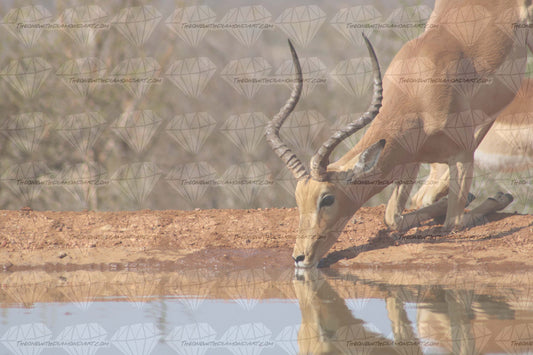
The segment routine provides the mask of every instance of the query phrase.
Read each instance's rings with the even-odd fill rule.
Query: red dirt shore
[[[0,271],[23,265],[32,266],[55,264],[117,263],[144,260],[175,261],[196,253],[207,255],[225,250],[235,250],[248,251],[266,248],[281,252],[286,257],[288,266],[292,265],[290,254],[297,233],[298,219],[297,209],[163,211],[146,210],[130,212],[63,212],[22,210],[12,211],[0,211]],[[511,264],[520,268],[533,268],[533,243],[529,240],[533,233],[533,215],[494,214],[487,217],[483,224],[452,234],[440,233],[440,226],[432,221],[402,234],[387,230],[383,222],[384,206],[359,209],[353,221],[348,224],[326,260],[326,264],[335,267],[348,267],[376,265],[387,266],[418,267],[437,264],[450,268],[457,264],[466,265],[476,265],[483,264],[498,267]]]

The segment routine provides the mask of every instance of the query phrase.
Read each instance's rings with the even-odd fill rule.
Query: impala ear
[[[352,172],[353,173],[352,177],[357,177],[362,174],[366,174],[371,173],[375,168],[386,142],[384,138],[369,147],[359,155],[359,160],[355,165]]]

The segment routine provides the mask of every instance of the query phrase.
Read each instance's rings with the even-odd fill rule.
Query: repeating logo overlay
[[[332,87],[341,103],[348,96],[354,113],[364,109],[370,95],[372,80],[371,63],[364,50],[361,32],[371,37],[383,63],[392,55],[379,46],[382,38],[402,44],[415,38],[431,26],[431,8],[422,4],[407,4],[402,7],[384,7],[369,3],[356,6],[333,9],[321,3],[277,9],[264,5],[240,6],[221,11],[213,5],[183,6],[169,10],[150,5],[111,8],[101,4],[51,9],[38,4],[9,9],[3,16],[1,27],[15,52],[0,64],[0,79],[17,103],[2,120],[0,128],[14,157],[0,160],[0,181],[18,198],[10,207],[34,204],[41,199],[41,206],[46,206],[46,195],[51,187],[69,192],[77,203],[68,208],[95,208],[106,204],[104,195],[120,196],[122,209],[158,206],[150,197],[155,189],[170,189],[189,207],[210,206],[207,197],[217,199],[217,188],[226,191],[223,200],[231,207],[252,207],[260,205],[264,192],[274,188],[280,194],[291,190],[295,182],[278,165],[268,162],[270,155],[263,137],[265,126],[283,100],[294,83],[295,71],[285,46],[272,47],[272,54],[265,54],[266,39],[276,36],[289,37],[299,51],[304,83],[301,103],[282,128],[281,135],[305,160],[313,154],[328,131],[358,115],[339,115],[329,102],[317,104],[317,97],[331,96]],[[433,76],[434,64],[429,58],[407,57],[389,69],[389,79],[408,97],[419,95],[436,83],[411,81]],[[489,20],[484,6],[464,6],[446,14],[445,29],[467,46],[472,46],[481,36]],[[483,57],[474,60],[462,59],[450,64],[457,76],[454,89],[466,97],[474,97],[483,83],[470,79],[486,67]],[[474,143],[472,135],[479,127],[464,127],[463,122],[471,117],[483,126],[485,113],[471,110],[449,116],[446,132],[460,147],[471,148]],[[515,93],[519,88],[525,59],[507,60],[493,77]],[[400,139],[401,146],[414,155],[428,137],[417,127],[405,127],[405,133]],[[513,17],[512,8],[496,21],[518,50],[526,32],[521,28],[511,32],[505,19]],[[72,152],[63,155],[64,165],[52,161],[42,152],[52,146],[54,141],[72,148]],[[331,38],[349,45],[337,58],[319,50]],[[172,92],[176,102],[166,103],[155,99],[163,92]],[[58,45],[66,55],[49,56],[47,48]],[[358,136],[347,141],[333,156],[357,142]],[[172,151],[172,160],[159,159],[163,150]],[[152,50],[159,45],[171,48],[165,52]],[[113,46],[118,55],[110,55],[105,46]],[[225,53],[222,48],[226,45],[238,51]],[[275,100],[264,100],[275,92]],[[106,96],[115,102],[111,108]]]
[[[69,308],[72,321],[62,325],[63,320],[24,322],[3,325],[0,329],[0,346],[15,354],[38,354],[62,349],[69,354],[91,354],[114,351],[123,354],[151,354],[167,346],[177,354],[203,354],[224,350],[237,354],[273,353],[281,350],[290,355],[300,351],[312,353],[325,348],[343,349],[345,353],[367,353],[392,348],[402,354],[416,354],[441,351],[476,353],[505,351],[514,354],[531,352],[533,335],[526,311],[531,305],[531,273],[525,272],[519,275],[489,271],[481,265],[476,270],[464,271],[421,270],[413,274],[398,270],[381,271],[362,269],[355,275],[346,274],[344,278],[326,278],[322,275],[307,276],[306,280],[295,278],[292,272],[255,269],[222,272],[209,269],[193,269],[179,273],[135,270],[120,271],[80,270],[58,274],[41,271],[16,271],[3,278],[0,295],[16,307],[8,310],[26,316],[31,312],[39,312],[39,303],[58,298],[68,302],[45,303],[50,316]],[[277,317],[275,321],[256,321],[255,317],[271,307],[286,306],[292,302],[302,322]],[[129,314],[123,319],[105,318],[94,322],[92,313],[107,310],[106,306]],[[215,305],[223,313],[231,309],[236,319],[215,320],[219,315],[208,315]],[[171,311],[186,317],[153,321],[154,313]],[[263,298],[268,290],[278,292],[285,300],[279,304]],[[489,281],[497,279],[502,287],[495,289]],[[212,300],[214,294],[223,295],[223,299]],[[79,321],[79,315],[87,315],[87,321]],[[102,295],[113,300],[102,302]],[[392,329],[385,331],[391,321]]]

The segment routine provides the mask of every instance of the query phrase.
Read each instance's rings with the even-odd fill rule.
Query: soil
[[[298,226],[298,213],[296,209],[161,211],[146,210],[130,212],[70,212],[36,211],[27,208],[16,211],[0,210],[0,271],[11,271],[30,268],[63,267],[74,268],[98,264],[113,267],[137,265],[148,262],[172,263],[186,268],[233,265],[244,259],[258,267],[272,263],[290,268],[293,264],[290,257]],[[388,231],[382,220],[385,206],[360,208],[322,264],[331,268],[359,268],[368,267],[418,269],[431,266],[449,270],[483,264],[487,268],[533,269],[533,244],[529,239],[533,234],[533,216],[501,213],[489,215],[482,224],[456,233],[446,234],[441,232],[441,225],[433,220],[404,234]]]

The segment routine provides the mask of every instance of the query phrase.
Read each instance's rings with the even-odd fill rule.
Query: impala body
[[[389,339],[378,332],[368,328],[369,324],[362,319],[356,318],[353,313],[347,306],[345,300],[337,293],[338,289],[314,268],[299,274],[293,282],[294,291],[298,300],[301,313],[301,325],[298,332],[298,354],[330,355],[335,354],[364,354],[395,355],[400,353],[400,347],[395,345]],[[380,342],[381,346],[373,346],[365,344],[365,340],[375,342]],[[404,319],[393,320],[397,323],[404,321]],[[410,340],[417,339],[413,336]]]
[[[523,79],[521,88],[513,100],[500,114],[476,150],[474,157],[475,165],[487,172],[516,172],[533,167],[533,79]],[[447,165],[435,163],[431,165],[430,173],[425,183],[417,192],[412,200],[412,207],[419,208],[430,205],[448,193],[449,173]]]
[[[472,273],[473,279],[468,279],[468,273],[461,276],[473,282],[465,289],[451,285],[443,286],[430,283],[417,286],[408,283],[391,285],[381,282],[366,282],[357,275],[333,273],[335,278],[331,279],[317,273],[317,269],[307,269],[296,272],[298,276],[292,283],[299,303],[302,319],[298,335],[299,354],[381,354],[426,354],[430,342],[443,352],[450,354],[491,354],[502,353],[503,349],[508,349],[516,353],[527,353],[532,348],[530,342],[524,340],[522,345],[511,336],[505,337],[511,329],[525,329],[533,315],[530,305],[531,297],[526,294],[517,298],[515,294],[510,297],[494,297],[492,290],[488,291],[483,283],[479,284],[478,274]],[[382,295],[386,311],[372,313],[376,319],[380,313],[389,318],[392,333],[387,337],[375,331],[361,318],[357,318],[360,313],[348,306],[344,297],[370,293]],[[412,271],[403,274],[402,280],[417,280]],[[410,317],[414,309],[416,317]],[[407,302],[416,302],[414,307]]]
[[[472,177],[474,151],[498,115],[514,98],[517,91],[503,81],[511,75],[519,81],[524,70],[515,73],[516,66],[526,66],[528,27],[519,24],[526,24],[531,10],[530,0],[437,0],[427,30],[419,37],[405,44],[392,61],[382,81],[378,63],[371,45],[365,37],[374,68],[374,95],[369,109],[362,117],[337,132],[323,144],[311,160],[309,172],[288,147],[279,138],[279,129],[298,101],[301,89],[301,72],[296,54],[291,46],[294,62],[300,78],[286,104],[271,122],[267,130],[267,140],[298,180],[295,195],[300,215],[299,230],[294,249],[293,256],[297,267],[314,267],[335,242],[349,219],[365,202],[394,181],[394,190],[386,209],[385,222],[391,228],[405,230],[412,224],[402,214],[419,167],[420,163],[446,163],[450,172],[450,185],[444,230],[463,227],[463,216]],[[369,128],[357,145],[337,161],[330,164],[329,157],[336,146],[344,139],[368,124]],[[465,91],[473,82],[478,84],[473,95],[464,95]],[[477,38],[472,35],[475,31],[482,31]]]
[[[533,80],[528,78],[523,80],[522,85],[518,93],[511,103],[506,107],[498,117],[491,129],[482,141],[475,153],[475,163],[481,168],[487,171],[497,171],[510,172],[519,171],[527,168],[533,166]]]

